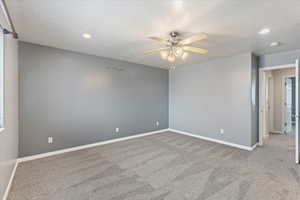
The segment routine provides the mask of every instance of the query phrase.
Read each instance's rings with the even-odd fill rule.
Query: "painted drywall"
[[[155,68],[142,65],[82,54],[58,49],[20,42],[19,46],[20,76],[20,156],[25,156],[92,143],[100,141],[168,128],[168,70]],[[48,145],[47,140],[49,136],[53,137],[53,143]],[[120,132],[116,133],[114,128],[119,128]],[[156,121],[160,122],[159,126],[155,126]]]
[[[4,56],[5,77],[4,78],[5,82],[4,97],[4,131],[0,132],[0,200],[2,198],[6,189],[13,169],[18,155],[18,118],[19,120],[18,111],[18,93],[19,95],[18,86],[19,81],[18,78],[18,42],[9,35],[6,35],[4,42],[5,49]],[[3,24],[0,19],[0,23]]]
[[[282,129],[282,125],[283,105],[283,83],[282,81],[284,76],[294,76],[295,74],[295,69],[293,68],[289,68],[287,69],[274,70],[272,71],[273,83],[273,110],[274,112],[273,121],[274,119],[273,124],[274,131],[283,131]]]
[[[295,60],[300,58],[300,48],[299,50],[289,51],[277,53],[270,54],[264,55],[259,57],[259,67],[268,67],[282,65],[295,63]]]
[[[252,110],[256,110],[257,105],[251,106],[251,100],[252,94],[251,83],[255,86],[256,80],[256,69],[252,65],[252,53],[246,53],[240,55],[216,60],[205,63],[183,67],[170,71],[169,75],[170,95],[170,114],[169,118],[170,122],[170,128],[191,133],[202,136],[242,145],[251,146],[257,142],[257,133],[255,131],[257,124],[252,123]],[[220,129],[224,129],[224,134],[220,134]],[[254,91],[253,95],[258,93]],[[254,132],[255,136],[251,136]]]

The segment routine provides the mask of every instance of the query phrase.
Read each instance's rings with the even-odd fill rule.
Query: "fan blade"
[[[158,41],[166,45],[171,45],[171,44],[168,40],[157,37],[149,37],[150,39]]]
[[[205,54],[209,51],[207,50],[195,47],[189,46],[185,46],[184,45],[183,50],[188,51],[195,53],[201,54]]]
[[[167,47],[165,48],[159,48],[146,51],[143,53],[146,55],[159,52],[165,50],[169,50],[169,48]]]
[[[181,45],[185,45],[190,44],[197,41],[202,40],[207,38],[207,35],[204,33],[201,33],[197,34],[182,40],[178,43]]]

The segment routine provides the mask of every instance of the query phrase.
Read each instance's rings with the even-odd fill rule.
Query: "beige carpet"
[[[173,133],[168,132],[149,136],[106,145],[23,163],[19,165],[8,200],[15,200],[120,200],[226,200],[300,200],[300,167],[294,163],[294,157],[293,153],[294,143],[292,137],[277,135],[272,135],[266,145],[250,152]]]

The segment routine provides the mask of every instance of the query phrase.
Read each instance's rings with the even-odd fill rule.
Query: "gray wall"
[[[20,86],[20,156],[26,156],[100,141],[143,133],[160,129],[168,128],[168,70],[156,68],[120,61],[77,53],[58,49],[19,42]],[[53,144],[47,144],[47,136],[53,136]],[[115,133],[115,127],[120,128],[120,133]],[[156,121],[160,121],[160,127],[155,126]]]
[[[265,55],[259,57],[259,66],[262,67],[267,67],[281,65],[289,64],[294,63],[296,59],[300,58],[300,49],[298,50],[290,51],[277,53]]]
[[[252,123],[251,96],[251,81],[253,76],[257,75],[253,74],[252,63],[252,53],[244,54],[212,61],[206,63],[183,67],[170,71],[169,81],[170,89],[170,114],[169,118],[170,122],[170,128],[195,134],[247,146],[252,146],[257,137],[257,131],[256,136],[252,136],[254,131],[252,126],[258,126]],[[220,128],[225,130],[225,134],[220,134]]]
[[[5,51],[4,55],[5,79],[5,96],[4,117],[5,125],[4,123],[5,130],[0,133],[0,199],[2,199],[4,192],[6,188],[18,155],[18,98],[18,82],[18,45],[17,40],[11,38],[11,36],[5,36]],[[0,21],[1,24],[4,25],[1,20]]]

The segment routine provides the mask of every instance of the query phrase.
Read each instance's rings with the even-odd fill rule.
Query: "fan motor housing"
[[[170,35],[172,38],[176,38],[179,34],[178,32],[174,31],[173,30],[170,34]]]

